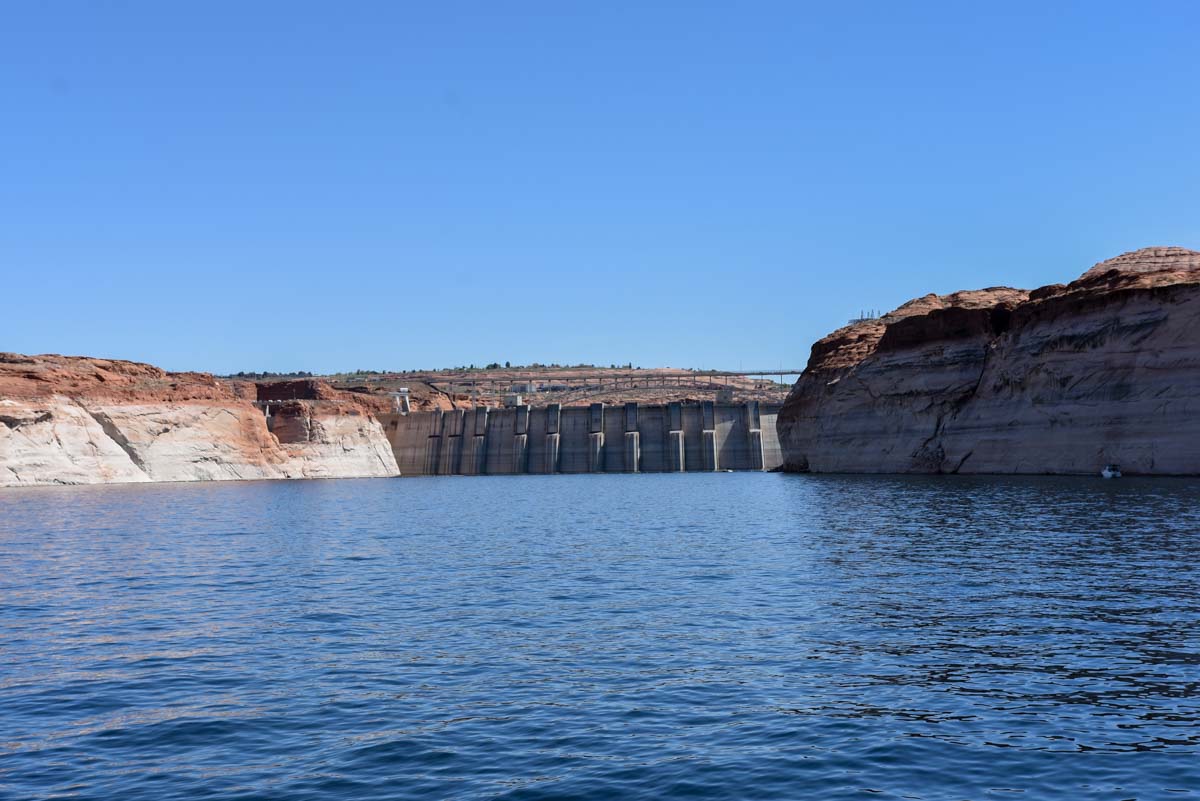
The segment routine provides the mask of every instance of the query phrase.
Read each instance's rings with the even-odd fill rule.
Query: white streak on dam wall
[[[630,403],[619,406],[560,407],[557,403],[543,407],[486,408],[379,415],[402,475],[479,475],[613,472],[670,472],[732,470],[772,470],[783,462],[776,430],[777,405],[705,403],[648,405]]]

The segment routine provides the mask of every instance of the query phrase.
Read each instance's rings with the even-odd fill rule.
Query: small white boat
[[[1118,464],[1106,464],[1101,472],[1101,476],[1106,479],[1113,478],[1118,478],[1122,475]]]

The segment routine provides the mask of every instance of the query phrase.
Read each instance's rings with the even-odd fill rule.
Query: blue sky
[[[812,342],[863,308],[891,308],[916,295],[1001,284],[1030,287],[1073,278],[1096,261],[1149,244],[1200,245],[1200,65],[1195,44],[1200,5],[1192,3],[582,3],[47,2],[0,7],[0,350],[100,355],[153,362],[172,370],[406,369],[498,360],[756,368],[803,365]]]

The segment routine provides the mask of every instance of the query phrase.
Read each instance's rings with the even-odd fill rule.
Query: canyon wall
[[[254,383],[218,380],[203,373],[169,373],[148,365],[123,361],[76,357],[0,354],[0,486],[128,482],[398,476],[392,449],[374,414],[388,408],[387,401],[335,390],[318,382],[296,382],[313,386],[291,387],[291,399],[272,405],[270,419],[256,406],[259,389]]]
[[[793,388],[776,421],[786,470],[802,472],[1096,474],[1106,463],[1119,463],[1126,474],[1200,474],[1200,253],[1180,248],[1147,248],[1096,265],[1071,284],[1047,286],[1033,291],[999,288],[919,298],[876,320],[858,321],[815,343],[807,368]]]

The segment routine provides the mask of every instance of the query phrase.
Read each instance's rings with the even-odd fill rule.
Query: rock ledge
[[[1129,474],[1200,474],[1200,251],[1153,246],[1098,263],[1073,282],[1032,290],[997,288],[918,298],[879,319],[844,326],[814,344],[807,368],[793,388],[777,421],[787,469],[794,471],[878,473],[1097,473],[1104,464],[1115,461]]]

